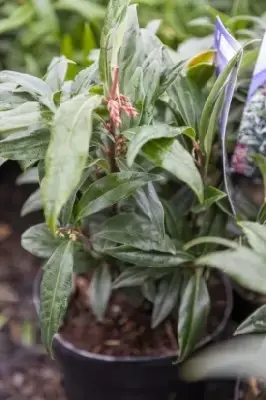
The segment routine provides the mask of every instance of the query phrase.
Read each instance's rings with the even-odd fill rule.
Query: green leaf
[[[127,9],[129,5],[130,0],[110,0],[108,4],[104,25],[102,30],[100,46],[100,57],[99,61],[100,71],[100,75],[103,82],[107,85],[110,90],[111,86],[111,59],[113,55],[113,50],[114,42],[113,44],[114,33],[118,30],[119,26],[123,21],[126,15]]]
[[[0,71],[0,82],[7,82],[14,83],[18,86],[21,86],[25,91],[29,93],[52,111],[55,112],[55,106],[53,100],[53,94],[51,89],[48,84],[39,78],[26,74],[18,72],[10,71]]]
[[[28,169],[32,167],[37,163],[38,163],[39,160],[37,159],[38,160],[34,159],[30,159],[26,160],[19,160],[18,162],[20,166],[23,171],[27,171]],[[42,160],[40,160],[40,161],[44,161]]]
[[[193,210],[194,213],[198,213],[206,210],[210,208],[213,204],[226,197],[227,196],[226,193],[225,193],[214,187],[210,186],[208,186],[204,191],[204,200],[203,204],[198,205],[194,206],[192,210]]]
[[[27,170],[17,178],[16,183],[18,185],[29,184],[38,183],[39,181],[38,172],[38,168],[36,167],[32,168],[29,168],[31,169]]]
[[[141,289],[141,292],[144,298],[146,298],[149,302],[153,303],[155,299],[156,293],[156,282],[151,280],[148,280],[144,282],[140,289]]]
[[[110,267],[105,264],[96,268],[91,281],[89,289],[90,300],[90,304],[93,312],[99,321],[103,321],[108,304],[111,295],[112,289],[112,279],[110,271]]]
[[[187,77],[191,80],[195,82],[200,88],[203,88],[207,83],[209,79],[213,76],[214,70],[214,65],[209,63],[204,62],[189,68],[186,73]]]
[[[23,233],[21,240],[22,247],[29,252],[34,255],[41,258],[47,258],[51,257],[54,252],[60,244],[63,241],[57,237],[54,237],[48,227],[43,223],[33,226]]]
[[[167,93],[170,100],[170,104],[175,113],[181,114],[183,120],[183,124],[197,130],[199,121],[205,101],[205,97],[202,92],[192,81],[181,75],[179,75],[173,84],[168,88]]]
[[[230,247],[228,248],[234,249],[238,249],[239,245],[235,242],[231,240],[219,237],[209,236],[203,237],[205,236],[203,236],[193,239],[184,245],[184,250],[187,251],[193,247],[202,244],[210,243],[217,244],[221,246]]]
[[[205,280],[202,276],[202,270],[197,270],[195,274],[194,274],[184,281],[180,298],[180,303],[178,317],[178,328],[179,350],[180,351],[179,358],[179,362],[183,361],[186,358],[192,353],[200,339],[206,325],[210,307],[210,300],[207,285]]]
[[[247,238],[250,245],[254,250],[254,251],[263,256],[266,257],[266,226],[258,223],[248,221],[238,222],[244,233]]]
[[[92,86],[100,84],[99,77],[98,63],[94,62],[91,66],[82,70],[77,74],[72,84],[71,91],[73,95],[76,95],[84,93],[88,93],[88,92]]]
[[[138,68],[142,66],[144,58],[144,56],[141,39],[137,13],[137,4],[131,4],[127,9],[126,15],[124,20],[125,28],[124,35],[122,35],[122,41],[121,46],[119,50],[118,64],[120,68],[121,73],[119,81],[119,86],[122,93],[129,96],[128,89],[132,84],[130,86],[130,81]],[[134,100],[130,97],[130,98],[134,105]]]
[[[250,155],[256,165],[259,169],[261,173],[263,179],[264,187],[264,197],[266,200],[266,158],[264,155],[260,154],[252,154],[254,155]]]
[[[83,44],[82,46],[84,61],[86,60],[90,52],[94,50],[93,49],[97,48],[96,40],[93,32],[89,23],[86,23],[84,27],[83,37],[82,38]]]
[[[217,131],[217,127],[218,125],[219,119],[224,101],[225,95],[225,91],[223,88],[219,94],[217,99],[212,110],[211,114],[209,118],[209,123],[207,129],[206,135],[204,139],[204,150],[206,154],[205,168],[207,171],[209,165],[213,142]]]
[[[226,236],[226,229],[228,220],[228,216],[215,205],[214,205],[201,215],[200,228],[198,234],[199,238],[200,237],[208,236],[212,238],[216,238],[218,236]],[[211,243],[206,241],[205,246],[200,248],[200,252],[199,255],[202,255],[211,251],[216,251],[220,244]],[[193,234],[194,236],[194,231]]]
[[[167,51],[169,51],[165,48],[163,48],[163,54],[162,52],[163,58],[163,64],[168,61],[168,64],[171,64],[166,66],[165,67],[161,73],[160,80],[160,85],[158,95],[161,95],[174,83],[181,72],[183,67],[183,62],[179,62],[179,63],[173,65],[172,60],[169,63],[169,56],[167,55]]]
[[[105,10],[103,6],[95,2],[83,0],[75,0],[75,3],[71,0],[58,0],[60,1],[56,3],[56,9],[74,12],[81,15],[81,16],[89,21],[93,21],[95,19],[102,19],[104,18]]]
[[[24,103],[13,109],[0,112],[0,133],[7,133],[24,128],[32,127],[33,130],[37,130],[41,125],[41,118],[40,107],[38,102],[30,101]]]
[[[29,213],[41,210],[43,207],[40,188],[39,190],[38,188],[35,192],[33,192],[24,204],[21,210],[21,217],[23,217],[29,214]]]
[[[128,198],[136,192],[140,188],[150,181],[160,180],[160,176],[139,172],[121,172],[119,173],[113,173],[94,182],[84,193],[78,205],[78,214],[77,218],[80,219],[84,217],[100,211],[117,203],[121,200]]]
[[[99,238],[108,240],[108,241],[126,245],[145,251],[155,251],[174,254],[176,253],[176,248],[168,236],[162,236],[147,220],[137,216],[136,214],[129,214],[123,213],[108,219],[100,228],[100,229],[94,237],[93,240]],[[150,234],[147,236],[147,231]]]
[[[150,275],[148,270],[143,268],[135,268],[130,267],[132,268],[126,268],[115,280],[113,284],[113,289],[116,289],[124,287],[128,287],[139,286],[143,285]]]
[[[8,160],[1,157],[0,158],[0,167]]]
[[[219,251],[205,255],[196,260],[196,264],[219,269],[229,276],[245,288],[259,293],[266,294],[266,280],[262,279],[265,273],[265,259],[250,249],[245,247],[239,247],[238,249],[232,250]]]
[[[74,253],[74,263],[73,270],[76,275],[86,274],[87,275],[91,269],[96,268],[98,265],[99,261],[93,258],[89,252],[85,250],[84,249],[84,245],[80,242],[75,242]]]
[[[266,202],[264,202],[264,203],[261,207],[257,216],[257,222],[262,223],[260,224],[264,224],[266,221]]]
[[[192,157],[178,141],[174,139],[166,139],[164,138],[151,141],[144,146],[142,150],[145,156],[157,166],[162,168],[169,172],[188,185],[195,193],[198,197],[199,201],[203,201],[204,192],[203,183],[200,175]]]
[[[204,145],[206,136],[208,131],[210,116],[214,107],[218,97],[223,89],[227,83],[231,73],[234,68],[239,60],[243,51],[241,49],[230,61],[219,76],[215,82],[211,90],[204,107],[202,113],[200,121],[199,130],[199,138],[201,147],[204,152]],[[221,100],[219,98],[219,103]]]
[[[143,73],[143,82],[144,90],[146,95],[143,107],[142,122],[144,124],[150,124],[153,116],[154,104],[157,98],[159,98],[160,78],[160,64],[155,58],[148,66]]]
[[[55,12],[52,2],[52,0],[32,0],[33,6],[34,6],[39,17],[47,21],[49,21],[49,26],[52,31],[52,29],[57,30],[58,27],[59,28],[57,24],[58,24],[57,18]]]
[[[29,2],[28,2],[14,9],[14,11],[10,14],[8,18],[2,18],[0,22],[0,34],[6,33],[13,30],[19,29],[19,28],[24,26],[30,22],[33,19],[34,15],[34,10],[31,3]]]
[[[62,88],[67,72],[69,63],[73,63],[65,57],[61,56],[62,57],[55,57],[50,64],[45,78],[45,82],[48,84],[51,89],[53,93],[59,92]]]
[[[46,222],[54,232],[55,230],[58,217],[63,206],[68,199],[72,192],[78,184],[88,156],[89,146],[92,130],[92,113],[94,109],[100,105],[102,98],[98,96],[79,95],[68,101],[62,103],[55,115],[52,131],[52,136],[46,156],[45,165],[45,177],[42,183],[42,194],[44,202]]]
[[[128,145],[127,156],[127,163],[130,168],[132,166],[138,154],[144,145],[150,141],[154,139],[167,138],[173,138],[183,133],[187,128],[178,128],[172,127],[166,124],[160,124],[156,125],[146,125],[134,128],[124,132],[123,135],[126,137],[130,137],[131,139]]]
[[[170,314],[173,310],[177,304],[177,300],[178,300],[181,282],[181,275],[179,269],[171,276],[161,280],[159,284],[157,292],[154,301],[153,309],[152,314],[152,328],[155,328],[163,322]]]
[[[194,257],[187,253],[180,251],[173,255],[165,253],[153,252],[145,252],[126,245],[122,245],[118,247],[108,248],[102,249],[103,252],[119,260],[133,264],[140,267],[145,267],[158,268],[162,267],[164,268],[175,267],[192,261]],[[100,252],[100,248],[96,250]]]
[[[75,203],[77,196],[78,193],[81,188],[86,181],[90,174],[90,170],[86,169],[83,173],[80,180],[78,185],[77,186],[73,191],[71,195],[63,207],[60,214],[60,220],[63,226],[64,226],[74,221],[71,220],[74,220],[75,216],[73,212]]]
[[[54,336],[57,332],[63,321],[67,308],[69,299],[72,292],[73,255],[73,242],[64,242],[57,248],[44,267],[44,272],[41,284],[40,301],[40,319],[42,334],[42,339],[50,353],[52,350],[52,345]]]
[[[146,215],[151,222],[158,233],[163,237],[165,236],[164,215],[164,209],[162,204],[152,183],[149,182],[146,188],[138,190],[134,197],[136,201],[139,208],[140,208],[144,215]]]
[[[29,134],[26,132],[11,134],[6,138],[0,141],[0,156],[7,159],[16,160],[24,160],[39,159],[43,159],[45,156],[49,141],[49,135],[47,131],[39,131]]]
[[[243,322],[239,325],[235,333],[235,335],[241,334],[262,333],[266,333],[266,305],[263,305],[254,312]]]
[[[196,355],[192,357],[180,367],[180,374],[182,379],[188,381],[205,381],[222,377],[234,381],[236,374],[246,380],[251,377],[257,378],[259,383],[263,380],[266,375],[265,358],[266,354],[265,349],[266,344],[265,339],[265,335],[255,334],[251,335],[242,335],[213,345]],[[261,395],[265,392],[263,388]]]
[[[190,239],[191,235],[191,229],[188,223],[186,217],[191,211],[193,205],[195,201],[195,196],[191,189],[184,185],[183,185],[170,200],[167,201],[163,200],[165,211],[165,221],[166,227],[170,237],[181,240],[183,242],[187,239],[187,235]]]

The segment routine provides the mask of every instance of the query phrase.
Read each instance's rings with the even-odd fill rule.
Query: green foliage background
[[[103,21],[107,4],[107,0],[17,0],[0,0],[0,68],[18,70],[36,75],[42,76],[52,58],[60,53],[84,66],[89,65],[88,55],[95,48],[99,47],[100,31]],[[214,20],[218,10],[225,23],[229,20],[229,16],[234,17],[247,15],[260,16],[262,25],[266,8],[266,3],[262,0],[254,2],[247,0],[193,0],[138,0],[140,25],[144,27],[148,25],[152,30],[157,29],[159,20],[161,20],[158,35],[163,42],[176,50],[180,44],[190,38],[205,38],[205,42],[198,42],[196,47],[209,43],[208,36],[213,34]],[[246,29],[258,25],[256,21],[244,21],[240,19],[231,24],[231,29],[243,35],[252,36]],[[191,46],[195,49],[194,41],[187,45],[185,53],[190,55]]]

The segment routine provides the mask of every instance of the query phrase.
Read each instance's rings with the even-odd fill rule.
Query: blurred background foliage
[[[69,65],[67,79],[72,79],[80,69],[90,65],[98,55],[97,51],[99,47],[100,33],[108,0],[0,0],[0,68],[24,72],[38,76],[43,76],[53,57],[61,54],[77,63]],[[237,86],[230,114],[227,132],[228,144],[228,150],[233,149],[252,73],[261,41],[266,28],[266,0],[135,0],[138,4],[138,12],[141,26],[146,27],[156,33],[165,44],[169,46],[169,51],[175,61],[188,60],[201,52],[205,52],[212,48],[215,21],[217,14],[229,30],[244,46],[244,55],[238,78]],[[191,77],[203,91],[206,81],[202,77],[202,71],[206,72],[208,76],[214,57],[205,62],[203,53],[203,60],[197,60],[199,70],[191,68]],[[207,84],[212,85],[212,80]]]
[[[108,0],[0,0],[0,55],[1,69],[15,69],[39,76],[43,75],[52,57],[61,54],[76,61],[79,66],[73,67],[73,71],[80,66],[90,65],[93,55],[89,56],[92,50],[99,47],[99,37],[106,6]],[[163,0],[137,0],[141,25],[158,32],[158,36],[175,51],[178,49],[179,57],[188,58],[194,55],[196,51],[204,50],[212,45],[212,37],[215,19],[217,12],[234,35],[241,39],[253,39],[259,36],[266,25],[266,0],[260,0]]]

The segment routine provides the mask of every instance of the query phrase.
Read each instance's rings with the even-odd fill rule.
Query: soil
[[[94,353],[116,356],[146,356],[177,355],[178,347],[176,336],[176,323],[174,318],[168,318],[155,329],[151,329],[151,305],[145,300],[138,308],[130,302],[125,294],[121,291],[115,291],[110,300],[108,309],[104,321],[99,323],[93,314],[89,306],[89,280],[85,277],[79,277],[78,285],[79,289],[70,303],[64,325],[61,330],[62,337],[75,345],[75,347]],[[209,281],[209,289],[212,305],[206,331],[204,337],[208,336],[217,328],[223,317],[226,305],[226,298],[225,289],[220,280],[216,276],[212,276]]]
[[[55,362],[45,355],[28,355],[20,357],[15,366],[13,366],[0,373],[0,399],[13,400],[66,400],[64,390],[61,385],[61,375]]]

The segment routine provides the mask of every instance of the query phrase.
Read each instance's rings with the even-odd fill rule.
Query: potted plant
[[[186,379],[190,381],[197,381],[216,377],[223,378],[237,379],[235,390],[235,400],[246,399],[265,399],[265,362],[266,304],[258,308],[244,321],[240,324],[236,330],[234,338],[208,348],[189,360],[183,365],[181,375]],[[206,263],[214,267],[223,253],[226,262],[230,253],[229,263],[237,263],[242,266],[236,272],[235,278],[240,282],[246,276],[245,263],[253,263],[253,273],[249,274],[252,281],[261,280],[261,286],[265,285],[265,264],[266,254],[265,250],[266,230],[266,226],[257,222],[243,221],[240,224],[244,234],[240,243],[230,250],[222,251],[207,257]]]
[[[199,57],[190,64],[175,64],[160,41],[147,30],[139,28],[135,5],[113,0],[109,5],[102,33],[99,60],[78,74],[73,81],[65,81],[69,60],[63,57],[53,60],[44,79],[10,71],[0,72],[0,81],[12,100],[23,97],[23,103],[1,113],[1,131],[4,138],[0,142],[0,156],[3,164],[7,159],[22,161],[27,168],[37,165],[40,188],[29,203],[33,208],[42,201],[46,223],[31,227],[22,237],[22,245],[33,254],[48,260],[43,268],[39,293],[38,306],[44,344],[61,365],[65,379],[66,391],[70,399],[85,399],[89,390],[91,398],[98,399],[111,395],[122,398],[165,399],[169,393],[178,392],[181,397],[202,396],[197,387],[187,386],[178,379],[176,361],[181,364],[192,352],[219,337],[228,322],[232,304],[230,285],[224,275],[208,270],[214,249],[229,244],[225,239],[213,238],[224,230],[228,214],[223,212],[225,196],[219,162],[213,149],[216,127],[228,76],[238,59],[238,53],[211,88],[205,86],[213,71],[212,61]],[[223,253],[214,266],[235,278],[238,265],[225,260]],[[251,268],[249,264],[240,282],[251,289],[266,292],[265,287],[249,276]]]
[[[239,192],[243,195],[244,192],[251,194],[253,191],[252,198],[258,198],[259,200],[256,207],[253,211],[253,216],[251,215],[240,216],[240,218],[248,218],[249,216],[250,222],[245,221],[243,227],[243,233],[248,235],[243,237],[244,242],[247,242],[250,235],[248,232],[252,228],[265,223],[265,164],[265,156],[261,154],[251,154],[254,160],[254,163],[257,167],[258,172],[261,175],[261,179],[260,183],[254,183],[248,179],[242,178],[242,187],[244,191]],[[266,298],[264,294],[249,290],[236,283],[234,286],[234,297],[235,307],[233,315],[236,321],[240,323],[243,321],[260,306],[266,303]],[[258,225],[254,222],[255,220]]]

